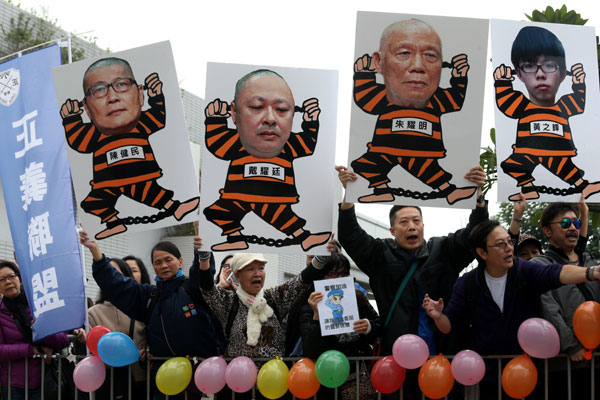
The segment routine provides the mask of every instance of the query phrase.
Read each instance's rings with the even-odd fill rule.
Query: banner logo
[[[0,104],[9,107],[15,101],[18,96],[20,87],[20,74],[19,70],[12,68],[5,71],[0,72]]]

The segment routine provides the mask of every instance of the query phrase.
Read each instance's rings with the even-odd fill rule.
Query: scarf
[[[273,310],[267,303],[265,298],[263,289],[261,289],[257,295],[253,296],[244,291],[241,286],[237,289],[236,293],[241,303],[248,307],[247,326],[247,344],[251,346],[256,346],[260,335],[263,323],[274,314]]]
[[[180,268],[177,273],[176,275],[169,279],[179,278],[178,277],[184,276],[184,274],[181,268]],[[155,275],[154,280],[157,282],[161,282],[164,280]]]
[[[2,301],[10,312],[11,313],[17,327],[28,343],[32,343],[32,332],[31,325],[32,321],[30,319],[28,311],[29,307],[24,291],[21,291],[19,295],[13,299],[3,297]]]

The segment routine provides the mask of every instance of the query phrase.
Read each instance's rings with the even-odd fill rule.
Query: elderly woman
[[[285,346],[285,331],[281,322],[292,305],[314,279],[319,279],[322,273],[310,264],[297,276],[278,286],[264,290],[267,260],[260,253],[236,253],[230,261],[231,268],[240,285],[236,291],[217,288],[208,270],[210,265],[205,261],[193,265],[190,274],[199,267],[199,280],[203,295],[209,305],[225,329],[225,335],[228,340],[225,355],[232,357],[240,356],[273,358],[277,356],[284,356]],[[197,236],[194,241],[196,249],[201,246],[201,239]]]
[[[518,328],[526,319],[540,316],[540,296],[545,292],[565,284],[576,284],[591,280],[600,280],[600,270],[597,266],[585,268],[572,265],[562,265],[558,264],[544,265],[516,258],[514,252],[514,243],[506,230],[497,221],[487,220],[477,225],[472,231],[469,239],[479,264],[477,268],[461,276],[456,283],[448,305],[443,312],[443,299],[434,301],[425,295],[423,306],[439,330],[445,334],[455,329],[467,329],[466,334],[468,348],[484,355],[497,354],[518,354],[522,352],[517,339]],[[492,398],[497,396],[497,371],[495,362],[486,364],[486,376],[481,385],[482,398]]]
[[[20,273],[16,264],[9,261],[0,260],[0,379],[2,386],[2,399],[9,399],[9,390],[13,399],[25,399],[25,359],[29,358],[27,372],[28,378],[29,400],[36,400],[41,398],[41,359],[31,359],[34,354],[51,354],[56,350],[60,350],[68,345],[68,336],[64,333],[51,335],[36,343],[32,343],[32,315],[24,292],[22,288]],[[10,364],[10,371],[11,387],[8,386]]]

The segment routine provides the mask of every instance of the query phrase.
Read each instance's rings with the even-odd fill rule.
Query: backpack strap
[[[155,307],[159,297],[159,291],[157,286],[152,285],[151,288],[150,293],[146,307],[145,320],[146,325],[147,327],[149,320],[150,322],[150,317],[154,308]]]
[[[394,311],[396,307],[400,297],[408,283],[409,280],[412,276],[418,265],[418,260],[415,259],[412,263],[410,268],[408,272],[405,276],[399,287],[391,306],[386,319],[384,326],[384,328],[388,326]]]

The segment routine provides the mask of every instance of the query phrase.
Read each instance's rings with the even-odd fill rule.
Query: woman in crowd
[[[145,362],[146,354],[146,344],[145,327],[143,323],[132,319],[126,315],[106,299],[106,295],[101,290],[97,304],[88,310],[89,324],[92,328],[99,325],[105,326],[113,332],[120,332],[125,334],[132,338],[140,353],[140,362]],[[131,365],[132,378],[132,398],[141,400],[146,398],[146,374],[145,370],[140,363],[135,363]],[[114,380],[113,391],[114,399],[128,399],[128,392],[129,380],[128,367],[114,368]],[[110,264],[125,277],[134,279],[129,264],[120,259],[111,259]],[[96,393],[96,399],[111,399],[110,386],[110,381],[108,378]]]
[[[215,283],[219,288],[223,289],[227,289],[231,290],[236,291],[239,285],[239,283],[235,277],[232,273],[231,266],[231,260],[233,257],[233,255],[227,255],[221,262],[219,271],[215,277]]]
[[[135,279],[138,283],[147,284],[151,284],[151,282],[148,271],[145,265],[141,259],[132,255],[127,255],[129,256],[123,257],[123,261],[125,261],[129,266],[131,270],[133,279]]]
[[[32,338],[32,314],[22,287],[19,269],[15,263],[8,261],[0,260],[0,377],[3,399],[9,400],[9,390],[12,400],[25,399],[26,394],[25,383],[26,372],[28,377],[28,395],[30,400],[37,400],[41,398],[41,359],[32,359],[32,355],[49,354],[68,346],[68,337],[64,332],[48,336],[39,342],[33,343]],[[28,359],[27,370],[25,372],[25,359]],[[8,387],[9,375],[9,364],[10,366],[10,388]]]
[[[187,279],[183,273],[182,266],[183,260],[179,250],[172,242],[158,242],[151,251],[151,258],[156,277],[156,285],[141,284],[120,274],[110,263],[110,259],[102,253],[97,243],[89,240],[88,232],[80,231],[81,243],[90,250],[93,258],[93,275],[97,283],[109,301],[131,318],[144,322],[147,328],[147,339],[150,353],[157,357],[190,356],[208,357],[220,354],[219,347],[223,345],[222,332],[219,323],[203,301],[193,277]],[[153,381],[161,362],[153,362],[151,376]],[[160,391],[154,390],[154,398],[164,398]],[[194,314],[190,310],[190,305],[194,305]],[[184,397],[183,394],[169,398]],[[197,263],[198,253],[195,257]]]
[[[312,290],[305,304],[300,311],[299,320],[299,328],[302,341],[303,355],[316,360],[324,352],[328,350],[337,350],[349,357],[364,356],[372,356],[371,344],[379,333],[380,328],[379,317],[367,298],[360,290],[355,288],[358,310],[360,319],[354,322],[354,332],[336,335],[322,336],[317,305],[323,298],[323,293],[314,291],[314,284]],[[332,254],[327,260],[323,267],[324,275],[323,279],[330,279],[350,276],[350,264],[347,258],[341,254]],[[376,394],[370,382],[370,375],[363,360],[360,365],[359,373],[360,393],[360,399],[373,399]],[[342,399],[356,399],[356,379],[355,375],[356,363],[352,362],[350,376],[347,381],[339,390]],[[333,399],[335,391],[322,387],[318,394],[319,399]]]
[[[497,221],[489,220],[477,225],[470,234],[470,243],[478,262],[478,267],[460,277],[455,284],[449,303],[444,311],[443,299],[434,301],[425,295],[423,306],[439,330],[446,335],[452,330],[466,329],[467,347],[483,355],[500,354],[522,354],[517,337],[518,328],[526,319],[540,316],[540,296],[545,292],[565,284],[576,284],[591,280],[600,280],[600,268],[596,267],[583,268],[572,265],[562,265],[558,264],[544,265],[516,258],[514,252],[514,243],[507,232]],[[497,395],[497,363],[486,363],[486,375],[481,384],[481,398],[491,398]]]

